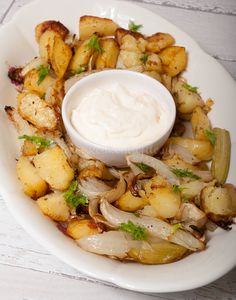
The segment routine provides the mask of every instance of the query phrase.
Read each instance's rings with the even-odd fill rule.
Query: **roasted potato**
[[[144,39],[144,37],[141,33],[137,32],[133,32],[129,30],[122,28],[117,28],[117,30],[115,32],[115,36],[118,43],[120,45],[122,44],[122,40],[124,36],[129,35],[133,36],[137,40],[141,38]]]
[[[108,38],[106,39],[102,39],[100,42],[100,46],[101,46],[103,50],[102,53],[99,53],[96,60],[95,65],[96,69],[113,68],[117,67],[116,66],[117,61],[119,53],[119,47],[116,41],[112,38]]]
[[[57,126],[58,122],[58,119],[55,110],[51,107],[42,99],[37,95],[32,93],[22,93],[17,96],[18,111],[19,113],[23,118],[31,123],[40,129],[54,130]]]
[[[51,54],[50,59],[52,67],[56,74],[59,79],[61,79],[64,75],[66,71],[72,56],[72,51],[68,45],[59,37],[55,36],[54,39],[53,49]]]
[[[53,51],[54,41],[55,37],[60,38],[60,35],[56,32],[51,30],[47,30],[40,36],[39,43],[39,51],[40,57],[46,61],[46,62],[50,63],[51,61]]]
[[[212,159],[213,152],[213,148],[210,142],[208,141],[201,140],[197,140],[189,138],[176,137],[172,137],[168,139],[168,143],[172,143],[177,144],[184,147],[200,160],[202,161],[206,161]]]
[[[55,83],[55,79],[49,75],[45,75],[47,76],[39,83],[39,74],[38,70],[34,69],[29,72],[28,72],[24,78],[24,85],[25,89],[31,92],[35,92],[41,97],[43,97],[47,91],[49,87],[53,85]]]
[[[70,72],[75,74],[79,72],[80,68],[83,66],[87,66],[91,58],[95,51],[95,49],[93,48],[88,47],[88,44],[90,39],[86,39],[76,50],[74,55],[71,60],[69,67],[69,70]]]
[[[51,193],[39,198],[36,202],[40,209],[43,213],[44,214],[49,217],[53,220],[58,221],[67,221],[70,215],[69,210],[69,208],[63,195],[63,193],[57,192],[53,192],[55,193]]]
[[[24,193],[34,199],[36,199],[46,194],[48,187],[47,183],[42,179],[38,173],[37,169],[34,166],[30,161],[28,157],[22,156],[18,159],[16,166],[16,168],[17,174],[23,186]]]
[[[131,51],[121,50],[119,56],[125,68],[133,68],[138,66],[142,66],[142,60],[141,62],[142,53],[135,52]]]
[[[81,220],[73,219],[68,224],[67,230],[67,234],[73,238],[73,239],[78,240],[83,237],[91,235],[98,234],[99,232],[97,225],[96,225],[92,219],[85,219]]]
[[[155,71],[159,73],[163,72],[162,71],[162,62],[158,55],[154,53],[153,53],[149,55],[148,54],[147,62],[146,60],[145,67],[146,71]]]
[[[154,71],[144,71],[143,74],[147,74],[146,75],[151,77],[157,80],[162,83],[162,79],[160,74],[158,72]]]
[[[35,33],[36,41],[39,42],[40,38],[45,31],[50,30],[54,32],[58,33],[63,40],[65,39],[69,32],[69,31],[61,22],[53,20],[47,20],[37,25],[35,29]]]
[[[169,46],[170,46],[175,43],[175,41],[173,37],[169,34],[168,33],[164,33],[158,32],[146,38],[147,42],[146,50],[150,52],[154,52],[157,53]]]
[[[33,162],[40,175],[53,189],[62,190],[66,190],[69,186],[74,177],[74,172],[67,160],[66,156],[63,151],[60,147],[56,145],[56,146],[52,147],[39,154],[34,157]]]
[[[161,58],[163,64],[163,68],[164,72],[173,77],[177,75],[182,72],[186,68],[187,64],[187,55],[186,51],[184,47],[175,46],[171,46],[166,48],[159,53],[159,57]]]
[[[189,120],[191,119],[191,115],[194,109],[198,106],[203,107],[204,103],[202,99],[198,93],[188,90],[185,86],[186,82],[181,79],[173,79],[172,84],[172,91],[178,112],[185,115],[189,115]]]
[[[36,146],[32,141],[26,140],[25,140],[22,147],[21,152],[22,150],[22,155],[25,156],[33,156],[37,154],[38,152],[38,150]]]
[[[236,215],[236,191],[234,186],[230,184],[227,184],[222,187],[220,187],[208,186],[203,189],[201,196],[201,206],[204,211],[207,215],[211,215],[209,217],[215,221],[223,220],[226,218],[231,217],[235,217]]]
[[[162,187],[155,189],[152,193],[148,198],[148,200],[151,206],[155,209],[157,213],[160,218],[173,218],[177,214],[180,207],[181,201],[180,194],[173,191],[174,190],[170,187]]]
[[[144,243],[143,247],[137,248],[132,248],[128,253],[129,257],[130,257],[136,261],[139,262],[146,264],[161,264],[170,263],[176,261],[180,259],[186,254],[188,250],[182,246],[166,242],[162,242],[158,243],[150,243],[150,245],[145,245]]]
[[[211,128],[211,124],[209,119],[207,116],[207,115],[202,108],[198,106],[198,107],[195,108],[192,114],[191,121],[192,128],[193,134],[195,139],[202,140],[208,140],[208,138],[206,135],[206,130],[212,129]]]
[[[101,37],[106,36],[114,36],[115,32],[118,27],[118,25],[110,19],[93,16],[86,15],[81,17],[80,16],[79,27],[79,31],[80,39],[83,40],[87,39],[89,37],[95,33],[99,36]]]
[[[146,198],[140,197],[136,197],[132,195],[130,191],[127,191],[126,193],[121,196],[121,198],[116,201],[116,205],[119,209],[130,212],[134,212],[138,210],[143,208],[148,202]]]
[[[64,86],[64,80],[62,79],[57,79],[59,80],[55,80],[54,82],[47,91],[46,98],[45,96],[45,100],[49,105],[53,106],[56,105],[60,107],[61,107],[62,101],[65,95]]]

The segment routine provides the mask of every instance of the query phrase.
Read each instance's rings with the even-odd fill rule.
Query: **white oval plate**
[[[210,115],[213,125],[230,129],[233,146],[232,153],[235,153],[236,132],[235,128],[235,104],[236,86],[234,81],[226,71],[212,58],[203,52],[195,41],[173,25],[155,14],[138,6],[126,2],[107,0],[80,1],[76,0],[41,0],[32,3],[22,8],[9,23],[1,28],[0,33],[1,46],[0,51],[0,72],[1,76],[0,87],[1,92],[0,97],[1,108],[0,113],[0,128],[1,132],[0,153],[1,174],[0,176],[1,192],[11,212],[25,229],[31,235],[46,248],[68,264],[89,276],[115,284],[121,287],[137,291],[148,292],[166,292],[181,291],[196,288],[214,281],[226,273],[236,265],[236,226],[229,232],[218,229],[211,237],[206,250],[200,253],[193,254],[178,262],[166,265],[152,266],[130,263],[123,263],[85,252],[78,247],[72,240],[66,237],[55,227],[54,223],[41,214],[34,202],[25,196],[22,191],[15,172],[15,159],[19,154],[19,146],[17,142],[17,135],[7,119],[3,110],[4,105],[15,105],[15,91],[7,77],[8,64],[13,65],[21,65],[37,55],[37,45],[34,39],[34,26],[43,20],[50,19],[60,20],[72,31],[77,33],[79,16],[86,14],[95,15],[111,18],[126,28],[130,19],[144,25],[143,32],[147,34],[151,34],[157,31],[170,32],[176,39],[177,44],[183,45],[188,49],[189,57],[188,71],[184,74],[189,83],[199,87],[204,98],[211,97],[215,100],[214,109]],[[228,181],[236,184],[236,163],[235,156],[232,156],[231,166]]]

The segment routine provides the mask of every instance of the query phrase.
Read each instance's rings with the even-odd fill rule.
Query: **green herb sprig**
[[[144,172],[146,172],[151,168],[149,166],[142,162],[138,163],[135,165],[141,170]]]
[[[174,234],[177,230],[182,229],[183,229],[183,225],[181,223],[177,223],[177,224],[172,225],[172,230]]]
[[[129,21],[129,23],[128,27],[130,31],[134,32],[138,32],[143,26],[142,24],[136,24],[132,21]]]
[[[120,229],[123,231],[127,232],[132,235],[133,239],[136,240],[146,240],[147,238],[147,234],[146,229],[133,223],[132,221],[128,221],[127,223],[121,223],[120,225]]]
[[[199,176],[195,174],[191,171],[187,169],[172,168],[171,170],[176,176],[181,177],[188,177],[194,179],[200,179],[200,177]]]
[[[204,132],[205,135],[213,146],[215,145],[216,141],[217,138],[215,133],[211,130],[210,129],[206,129]]]
[[[95,49],[98,53],[102,54],[104,51],[104,49],[100,46],[98,38],[96,35],[93,35],[89,40],[87,46],[90,49]]]
[[[75,179],[70,185],[68,189],[64,194],[64,197],[69,205],[73,208],[75,208],[79,205],[87,206],[88,204],[88,198],[84,195],[81,192],[78,187],[78,183]]]
[[[37,70],[38,76],[37,85],[40,85],[45,78],[49,73],[50,69],[50,65],[44,66],[45,65],[40,65]]]
[[[38,136],[33,136],[25,135],[21,135],[23,136],[19,136],[18,139],[22,139],[30,141],[36,144],[37,147],[41,148],[45,148],[50,146],[51,145],[55,144],[55,142],[54,141],[50,139],[46,139],[42,137]]]
[[[147,62],[149,55],[148,53],[144,53],[142,57],[139,59],[145,64]]]
[[[185,188],[178,185],[174,184],[172,187],[173,192],[177,193],[181,193]]]
[[[194,93],[197,93],[198,91],[198,87],[196,87],[192,86],[187,83],[183,83],[183,85],[182,86],[188,90]]]

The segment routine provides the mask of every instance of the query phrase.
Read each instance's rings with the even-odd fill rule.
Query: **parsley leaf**
[[[179,185],[174,184],[172,187],[173,192],[177,193],[181,193],[184,189],[184,188],[179,186]]]
[[[42,137],[38,136],[34,136],[22,135],[23,136],[19,136],[18,139],[22,139],[27,140],[33,142],[40,148],[44,148],[48,147],[53,144],[55,144],[55,142],[54,141],[50,139],[46,139]]]
[[[74,73],[76,74],[80,74],[85,71],[87,70],[87,65],[80,65],[76,72]]]
[[[181,223],[177,223],[177,224],[172,225],[172,230],[174,234],[178,229],[183,229],[183,225]]]
[[[96,35],[93,35],[88,42],[87,47],[90,49],[94,49],[101,54],[104,52],[104,49],[100,46],[98,38]]]
[[[192,86],[187,83],[183,83],[183,85],[182,86],[188,90],[192,92],[197,93],[198,89],[198,87],[196,87]]]
[[[142,162],[136,164],[138,168],[144,172],[146,172],[151,168],[149,166]]]
[[[216,141],[217,138],[215,133],[211,130],[210,129],[206,129],[204,132],[205,136],[206,136],[213,146],[215,145]]]
[[[145,240],[147,237],[146,229],[137,225],[136,225],[131,221],[126,222],[128,223],[121,223],[120,225],[120,229],[123,231],[127,232],[131,234],[134,240]]]
[[[130,31],[134,32],[138,32],[143,26],[142,24],[136,24],[132,21],[130,21],[128,27]]]
[[[50,65],[46,66],[42,65],[40,65],[37,70],[38,74],[38,78],[37,85],[40,85],[41,83],[49,73],[50,69]]]
[[[172,168],[171,170],[176,176],[181,177],[188,177],[194,179],[200,179],[200,177],[199,176],[195,174],[191,171],[187,169]]]
[[[87,206],[88,204],[88,198],[84,195],[82,194],[78,188],[78,183],[75,179],[71,184],[68,189],[64,194],[64,197],[69,205],[73,208],[75,208],[79,205],[82,205]]]
[[[142,57],[139,59],[145,64],[147,62],[149,54],[145,53],[144,53]]]

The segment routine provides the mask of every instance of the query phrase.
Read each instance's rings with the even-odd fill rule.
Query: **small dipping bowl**
[[[153,155],[161,148],[168,138],[172,130],[175,121],[176,113],[176,107],[172,96],[168,90],[158,81],[144,74],[127,70],[105,70],[103,71],[91,74],[81,79],[72,86],[67,93],[63,101],[62,108],[62,116],[66,131],[74,145],[86,153],[110,166],[124,167],[127,166],[126,157],[128,154],[139,153],[144,153],[149,155]],[[79,100],[85,97],[93,90],[97,88],[107,89],[115,83],[119,84],[130,90],[135,90],[135,92],[145,93],[150,95],[157,101],[157,105],[163,106],[168,113],[167,125],[161,135],[147,144],[141,144],[133,148],[128,144],[124,147],[119,149],[115,147],[101,145],[93,142],[82,136],[74,127],[71,121],[72,111],[77,107]]]

